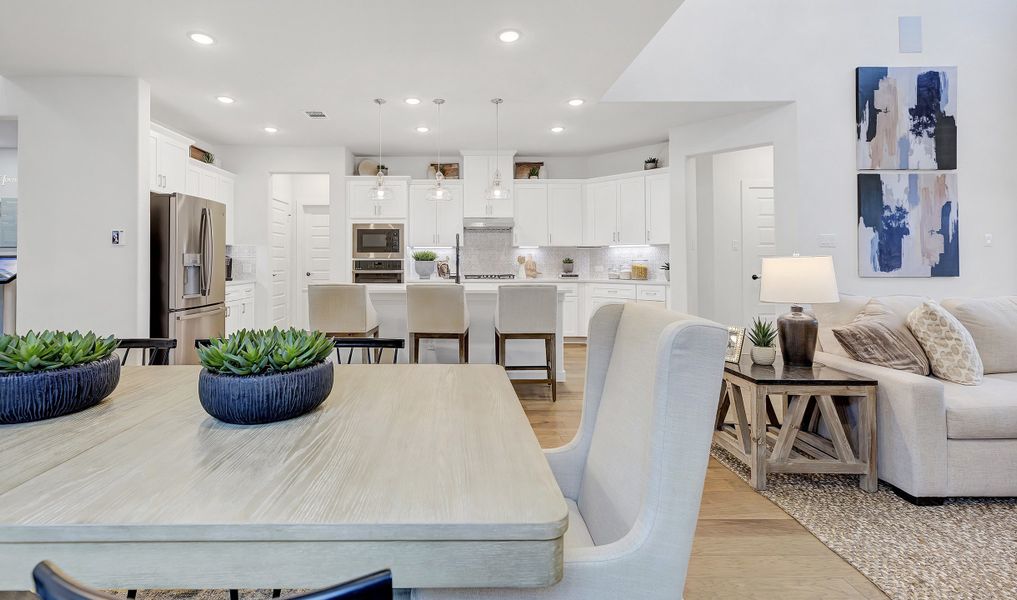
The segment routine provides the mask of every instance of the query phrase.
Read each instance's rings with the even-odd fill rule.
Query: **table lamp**
[[[794,366],[812,366],[818,332],[818,321],[814,316],[803,311],[802,304],[828,303],[839,302],[839,296],[832,256],[805,257],[796,255],[789,257],[762,257],[760,301],[770,303],[791,304],[791,312],[777,319],[778,336],[784,364]]]

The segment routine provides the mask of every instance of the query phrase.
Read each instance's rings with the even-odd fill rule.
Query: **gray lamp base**
[[[783,315],[777,319],[778,336],[784,364],[791,366],[812,366],[818,334],[818,322],[815,317],[803,312],[802,306],[792,306],[790,313]]]

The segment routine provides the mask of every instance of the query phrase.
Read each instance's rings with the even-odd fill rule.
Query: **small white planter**
[[[775,362],[776,354],[776,348],[772,346],[766,347],[753,346],[750,351],[750,355],[753,363],[755,364],[767,366],[771,365]]]
[[[436,268],[436,261],[425,261],[415,260],[414,265],[415,271],[419,278],[425,280],[430,279],[435,272]]]

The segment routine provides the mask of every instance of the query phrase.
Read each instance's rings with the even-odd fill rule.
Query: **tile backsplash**
[[[256,276],[257,246],[253,245],[226,245],[226,255],[232,258],[232,281],[254,281]]]
[[[516,256],[532,254],[543,277],[557,277],[561,271],[562,258],[571,257],[574,261],[574,272],[585,278],[607,278],[607,271],[612,268],[621,268],[636,258],[649,261],[651,279],[663,279],[663,274],[658,268],[669,260],[669,246],[573,248],[561,247],[518,248],[512,245],[512,231],[483,231],[471,230],[464,233],[461,261],[463,274],[482,274],[515,273],[519,270]]]

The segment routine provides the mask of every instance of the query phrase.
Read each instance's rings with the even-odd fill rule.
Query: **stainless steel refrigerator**
[[[177,348],[171,353],[170,364],[195,364],[199,362],[194,346],[195,339],[225,336],[225,229],[226,210],[224,204],[198,197],[181,194],[163,194],[151,193],[151,336],[177,339]]]

